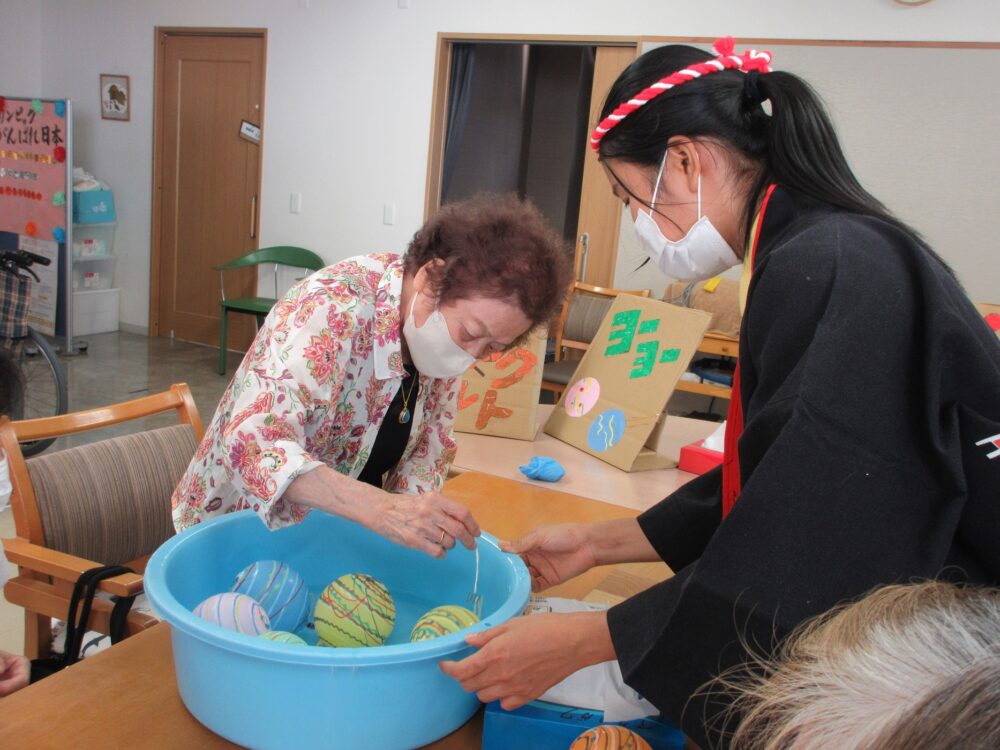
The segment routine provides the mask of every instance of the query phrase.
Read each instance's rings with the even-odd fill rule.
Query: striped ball
[[[457,632],[479,622],[479,618],[471,611],[463,607],[455,605],[444,605],[430,610],[419,618],[410,635],[410,642],[416,642],[426,640]]]
[[[317,602],[314,613],[314,622],[317,635],[327,645],[339,647],[361,647],[382,645],[392,632],[395,619],[395,607],[393,599],[384,585],[373,577],[363,574],[346,574],[328,585]]]
[[[577,737],[570,746],[569,750],[651,750],[650,745],[641,737],[632,731],[618,725],[601,725],[587,730]]]
[[[233,592],[226,592],[208,597],[194,609],[194,614],[210,622],[240,633],[256,636],[270,629],[269,617],[257,601],[247,595]]]
[[[251,564],[237,576],[231,590],[252,597],[265,609],[273,629],[279,631],[296,631],[305,623],[309,606],[307,589],[301,576],[292,568],[285,563],[274,560],[261,560]]]
[[[303,639],[291,632],[276,630],[271,630],[263,633],[258,637],[279,643],[295,645],[307,646],[307,644]]]

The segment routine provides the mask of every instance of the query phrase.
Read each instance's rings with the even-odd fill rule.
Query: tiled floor
[[[69,384],[70,410],[76,411],[132,399],[164,390],[174,383],[185,382],[190,386],[200,414],[205,422],[210,419],[228,382],[228,377],[220,377],[216,372],[218,349],[120,332],[81,337],[90,344],[86,354],[61,359]],[[0,649],[21,654],[23,645],[23,610],[5,602],[0,592]],[[85,442],[172,423],[170,414],[160,417],[123,424],[95,433],[86,433],[58,440],[49,450],[56,450]],[[14,526],[11,510],[0,513],[0,537],[13,536]],[[237,355],[229,355],[229,376],[240,360]]]

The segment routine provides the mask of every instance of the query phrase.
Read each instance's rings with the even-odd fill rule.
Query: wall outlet
[[[299,192],[292,192],[290,195],[290,205],[289,209],[292,214],[300,214],[302,205],[302,194]]]
[[[394,225],[396,218],[396,205],[391,202],[386,202],[383,207],[383,224],[388,225]]]

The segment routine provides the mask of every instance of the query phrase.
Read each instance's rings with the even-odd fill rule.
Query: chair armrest
[[[14,537],[1,539],[7,557],[11,563],[41,574],[50,576],[68,582],[75,582],[83,572],[102,564],[33,544],[22,538]],[[143,577],[137,574],[127,573],[100,582],[99,589],[115,596],[133,596],[143,592]]]

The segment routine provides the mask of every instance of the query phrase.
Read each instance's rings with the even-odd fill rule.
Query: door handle
[[[579,239],[581,247],[581,258],[580,271],[578,281],[584,281],[589,253],[589,233],[585,233],[581,234]]]
[[[250,238],[255,240],[256,236],[257,205],[257,195],[253,194],[251,202],[250,227]]]

